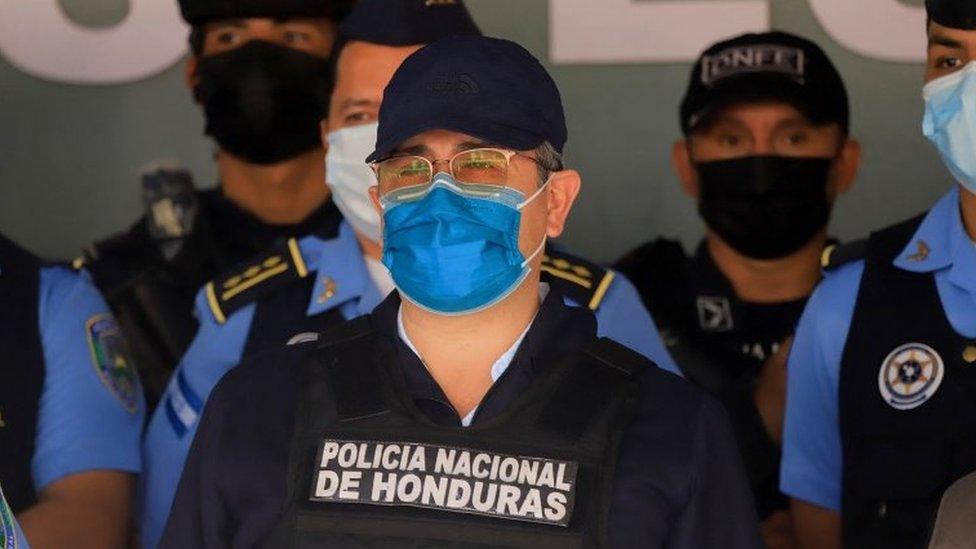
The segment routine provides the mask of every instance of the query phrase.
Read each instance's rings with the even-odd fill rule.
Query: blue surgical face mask
[[[446,173],[438,173],[429,186],[400,189],[384,196],[381,200],[384,212],[384,263],[390,271],[401,295],[426,310],[443,315],[458,315],[474,313],[488,308],[504,299],[517,289],[530,273],[529,262],[543,250],[545,239],[529,257],[524,257],[518,245],[522,209],[544,191],[548,182],[528,199],[518,190],[486,185],[459,183]]]
[[[957,181],[972,192],[976,193],[976,60],[959,71],[932,81],[924,87],[923,94],[926,104],[923,126],[923,133],[938,149],[943,161]]]

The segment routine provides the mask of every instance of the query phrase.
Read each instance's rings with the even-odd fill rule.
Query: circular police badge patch
[[[18,545],[17,534],[12,513],[7,503],[3,494],[2,489],[0,489],[0,549],[17,549]]]
[[[136,371],[128,357],[126,345],[115,319],[110,314],[100,314],[89,319],[86,324],[86,331],[93,364],[102,382],[121,402],[127,411],[133,413],[137,411],[140,384]]]
[[[910,410],[922,405],[936,393],[943,380],[945,370],[943,360],[933,348],[920,343],[909,343],[896,348],[886,357],[880,370],[878,380],[880,392],[886,403],[898,410]]]

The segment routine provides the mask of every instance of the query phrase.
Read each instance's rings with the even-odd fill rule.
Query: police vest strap
[[[846,264],[864,259],[867,249],[868,240],[864,239],[845,244],[832,244],[825,248],[821,257],[821,267],[825,273],[830,273],[835,271]]]
[[[589,431],[590,421],[616,397],[622,396],[624,406],[631,406],[639,399],[637,376],[651,364],[646,358],[606,338],[599,338],[587,346],[582,352],[587,360],[576,360],[561,381],[549,403],[539,416],[537,424],[541,428],[573,440],[578,440]],[[575,404],[567,406],[570,401]]]
[[[577,257],[557,251],[548,247],[542,261],[541,270],[552,277],[551,282],[561,293],[594,311],[599,308],[616,274],[612,271],[593,263]]]
[[[230,315],[286,283],[307,277],[309,272],[301,253],[297,239],[291,238],[283,245],[250,261],[234,269],[228,274],[206,284],[204,290],[211,312],[218,323],[223,324]]]
[[[381,361],[388,359],[381,343],[375,335],[370,315],[366,315],[331,328],[323,335],[318,348],[331,358],[326,363],[328,376],[317,376],[322,382],[327,377],[337,408],[338,420],[342,422],[355,420],[382,414],[388,409],[381,385],[375,381],[382,378]],[[324,383],[320,390],[326,390]]]

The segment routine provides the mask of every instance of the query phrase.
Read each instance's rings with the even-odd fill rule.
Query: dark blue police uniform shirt
[[[715,547],[732,549],[760,547],[757,522],[751,494],[727,419],[720,405],[691,384],[659,369],[650,369],[642,376],[643,398],[637,417],[625,433],[616,468],[610,516],[611,539],[614,548],[659,547],[697,549]],[[207,404],[182,477],[161,547],[254,547],[266,538],[280,517],[286,498],[286,473],[298,391],[297,371],[312,347],[299,344],[231,370],[216,387]],[[496,416],[525,390],[537,373],[535,363],[568,353],[594,336],[597,327],[591,312],[568,306],[550,293],[507,370],[477,410],[474,423]],[[460,427],[461,419],[417,356],[397,336],[397,317],[400,301],[395,292],[373,312],[378,331],[396,343],[407,388],[421,411],[437,424]]]

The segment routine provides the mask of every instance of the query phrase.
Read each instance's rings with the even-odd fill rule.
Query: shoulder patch
[[[302,256],[297,239],[291,238],[283,245],[236,268],[230,273],[206,284],[204,290],[209,308],[218,323],[223,324],[231,314],[255,301],[260,297],[288,282],[308,277],[308,269]]]
[[[828,274],[849,263],[864,259],[866,255],[868,240],[864,239],[845,244],[833,244],[825,248],[821,257],[821,266],[824,272]]]
[[[542,261],[541,270],[551,277],[550,283],[559,289],[563,294],[593,311],[599,308],[608,290],[616,275],[613,271],[586,260],[548,247]]]
[[[121,403],[128,412],[135,413],[138,407],[140,388],[139,378],[131,361],[128,356],[126,345],[116,320],[109,314],[100,314],[92,317],[86,322],[86,332],[93,365],[99,377],[103,383]]]

